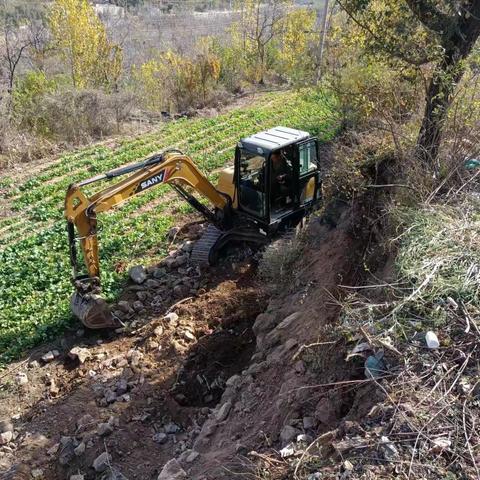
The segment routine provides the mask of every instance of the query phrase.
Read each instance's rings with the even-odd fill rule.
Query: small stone
[[[450,447],[452,443],[449,439],[440,437],[432,440],[432,445],[433,443],[432,449],[431,449],[433,453],[438,453],[445,449],[449,448]]]
[[[70,476],[70,479],[68,480],[84,480],[84,475],[79,474],[75,474],[75,475]]]
[[[166,274],[167,272],[165,268],[156,268],[154,271],[153,276],[155,279],[159,279],[163,278]]]
[[[30,362],[29,361],[28,367],[32,369],[39,368],[40,366],[40,362],[39,364],[38,360],[34,360]]]
[[[354,466],[353,465],[349,460],[345,460],[342,465],[344,470],[349,472],[354,470]]]
[[[34,479],[42,479],[44,475],[44,473],[42,469],[37,469],[39,468],[31,470],[31,477]]]
[[[129,302],[122,300],[118,302],[117,305],[120,310],[125,313],[131,313],[131,308]]]
[[[89,350],[85,348],[78,347],[74,347],[69,351],[68,356],[73,360],[79,359],[80,364],[82,364],[91,356]]]
[[[94,424],[95,422],[94,418],[89,414],[85,414],[76,422],[77,428],[78,429],[86,429]]]
[[[307,444],[311,443],[313,439],[312,438],[310,435],[304,434],[299,434],[298,436],[297,434],[296,442],[299,443],[307,443]]]
[[[55,444],[47,450],[47,454],[53,456],[51,455],[55,455],[58,451],[60,447],[60,443],[57,443]]]
[[[230,412],[232,405],[231,401],[227,401],[220,407],[215,416],[217,421],[220,422],[225,421],[228,416]]]
[[[157,480],[182,480],[187,479],[187,475],[185,471],[181,467],[176,459],[173,459],[166,463],[159,475]]]
[[[175,312],[171,312],[164,316],[164,320],[165,319],[171,322],[176,322],[179,318],[178,314],[175,313]]]
[[[149,297],[149,293],[148,293],[145,291],[139,291],[137,292],[136,293],[137,299],[142,302],[145,302]]]
[[[134,302],[132,306],[135,311],[138,312],[142,311],[145,308],[142,302],[138,300]]]
[[[163,444],[167,442],[168,438],[167,434],[162,432],[157,432],[159,433],[154,434],[152,438],[154,442],[161,444]]]
[[[86,444],[83,442],[82,442],[75,448],[74,449],[74,455],[78,457],[84,454],[86,449]]]
[[[143,266],[142,265],[138,265],[130,268],[129,273],[130,278],[137,284],[141,284],[144,283],[147,278],[147,274]]]
[[[302,421],[303,425],[303,428],[306,430],[311,429],[315,427],[317,423],[314,417],[304,417]]]
[[[282,445],[286,445],[296,438],[297,436],[300,432],[295,428],[289,425],[285,425],[287,426],[284,426],[280,434],[280,438],[282,441]]]
[[[143,355],[140,351],[133,349],[127,353],[127,358],[130,362],[131,365],[135,367],[139,365],[143,357]]]
[[[0,420],[0,433],[11,432],[13,432],[14,428],[13,423],[8,419],[4,419]]]
[[[115,392],[109,389],[108,389],[105,391],[104,398],[107,404],[113,403],[117,400],[117,396]]]
[[[164,331],[164,329],[162,325],[158,326],[154,329],[153,334],[157,337],[161,337],[163,335]]]
[[[55,357],[52,351],[49,351],[41,357],[41,358],[44,363],[48,363],[54,360],[55,358]]]
[[[160,283],[157,281],[152,279],[148,279],[145,283],[145,287],[149,289],[157,289],[160,287]]]
[[[25,385],[29,382],[27,374],[23,372],[18,372],[15,378],[17,384],[20,385]]]
[[[51,383],[50,381],[49,391],[52,396],[55,396],[59,394],[60,390],[54,379],[52,377]]]
[[[127,380],[122,378],[117,382],[115,386],[115,390],[117,395],[122,395],[128,392],[128,385]]]
[[[397,457],[398,457],[399,454],[398,450],[395,446],[389,439],[388,437],[382,435],[381,440],[380,448],[382,451],[383,455],[386,460],[392,460]]]
[[[7,432],[0,433],[0,445],[5,445],[9,443],[13,438],[13,432],[11,431],[5,431]]]
[[[175,265],[176,267],[180,267],[184,265],[188,262],[188,255],[180,255],[176,257],[175,261]]]
[[[183,333],[184,338],[188,340],[189,341],[196,341],[196,338],[194,334],[188,330],[185,330]]]
[[[172,257],[168,257],[170,258],[166,258],[163,263],[169,270],[173,269],[176,263],[176,259]]]
[[[192,463],[197,459],[200,454],[197,451],[193,450],[186,450],[182,456],[184,459],[185,463]]]
[[[173,289],[173,293],[174,297],[178,299],[184,297],[188,293],[186,287],[182,285],[176,285]]]
[[[104,452],[98,456],[93,462],[92,466],[96,472],[101,472],[105,471],[108,467],[111,459],[109,454],[106,452]]]
[[[112,431],[114,430],[111,424],[109,423],[100,423],[97,428],[97,434],[100,436],[107,436],[114,432]]]
[[[52,353],[54,357],[54,358],[58,358],[60,356],[60,352],[59,351],[54,349],[53,351],[52,349]]]
[[[173,434],[177,433],[180,429],[180,427],[174,423],[172,422],[168,423],[164,426],[164,428],[165,432],[168,434]]]

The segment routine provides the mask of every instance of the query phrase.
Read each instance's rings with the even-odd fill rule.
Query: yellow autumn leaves
[[[75,88],[96,87],[103,87],[107,89],[115,89],[122,70],[122,51],[120,47],[108,40],[105,27],[87,0],[55,0],[49,15],[49,24],[55,47],[59,50],[61,56],[68,67],[72,82]]]

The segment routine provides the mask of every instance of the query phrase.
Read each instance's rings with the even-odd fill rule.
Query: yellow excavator
[[[311,211],[318,206],[321,200],[321,179],[318,155],[318,141],[307,132],[284,127],[276,127],[240,140],[236,147],[234,165],[226,168],[220,172],[218,184],[214,186],[195,165],[190,157],[177,150],[169,150],[138,163],[116,169],[69,186],[65,202],[65,214],[67,221],[71,264],[73,268],[73,282],[75,289],[71,302],[72,310],[85,326],[92,329],[107,328],[118,326],[110,311],[107,303],[101,296],[99,244],[97,234],[97,215],[110,209],[149,189],[167,183],[182,197],[208,220],[209,224],[202,237],[195,244],[189,261],[194,264],[213,264],[224,246],[233,242],[261,245],[282,229],[296,226]],[[82,191],[83,187],[99,181],[112,180],[120,177],[126,177],[89,197]],[[79,274],[77,255],[77,241],[80,245],[87,274]],[[213,208],[209,208],[195,197],[194,192],[207,199]]]

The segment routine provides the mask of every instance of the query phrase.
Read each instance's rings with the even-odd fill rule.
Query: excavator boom
[[[189,157],[178,151],[168,151],[139,163],[114,170],[71,185],[68,189],[65,202],[65,214],[68,224],[70,256],[73,272],[73,280],[76,291],[72,298],[72,311],[88,328],[106,328],[114,326],[115,322],[105,302],[101,297],[99,250],[97,234],[97,213],[105,212],[150,188],[163,184],[169,184],[185,199],[211,221],[217,222],[223,219],[230,213],[231,199],[226,195],[218,191],[198,169]],[[87,185],[101,181],[110,180],[127,175],[124,179],[88,197],[81,189]],[[79,241],[88,275],[78,275],[77,250],[77,239]],[[190,187],[207,199],[215,207],[213,212],[191,195],[185,187]]]

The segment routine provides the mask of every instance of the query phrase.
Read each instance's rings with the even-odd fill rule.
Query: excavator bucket
[[[119,323],[115,320],[105,300],[98,295],[91,294],[85,295],[75,292],[71,299],[71,307],[75,316],[78,317],[85,326],[90,329],[99,329],[120,327]]]

